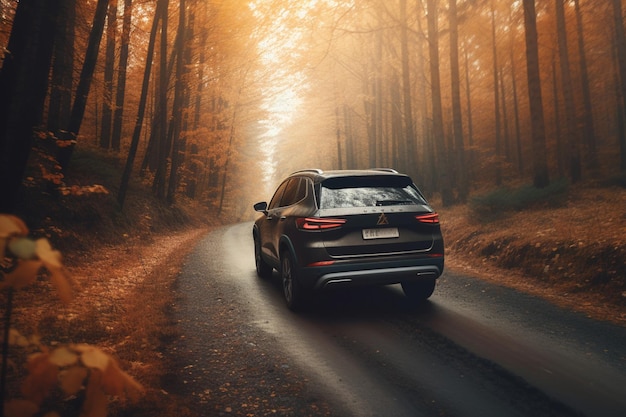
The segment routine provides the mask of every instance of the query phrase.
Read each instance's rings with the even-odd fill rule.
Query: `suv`
[[[256,271],[261,278],[271,277],[273,269],[279,270],[285,299],[288,307],[293,310],[299,309],[313,291],[354,286],[395,284],[400,283],[406,296],[416,301],[425,300],[433,294],[436,280],[444,270],[444,247],[438,215],[430,206],[423,195],[408,176],[391,169],[349,170],[326,171],[313,169],[294,172],[280,184],[269,203],[261,202],[255,204],[254,209],[262,214],[253,225]]]

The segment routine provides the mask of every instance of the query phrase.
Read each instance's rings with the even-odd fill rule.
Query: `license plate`
[[[363,239],[369,240],[370,239],[376,239],[399,238],[399,232],[397,228],[377,228],[375,229],[363,229],[362,232]]]

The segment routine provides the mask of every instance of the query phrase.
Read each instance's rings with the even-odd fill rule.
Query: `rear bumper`
[[[364,264],[335,265],[320,267],[305,267],[300,269],[300,282],[306,288],[314,290],[327,290],[348,287],[383,285],[395,284],[405,282],[412,282],[429,279],[436,279],[443,273],[444,261],[442,257],[436,261],[424,259],[418,261],[363,263]]]
[[[380,269],[351,271],[328,273],[321,276],[317,279],[314,288],[320,290],[358,286],[379,285],[398,284],[396,283],[417,281],[425,279],[436,279],[442,274],[437,266],[414,266],[412,267],[386,268]]]

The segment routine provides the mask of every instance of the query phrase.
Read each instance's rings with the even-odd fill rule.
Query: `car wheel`
[[[255,259],[255,263],[257,275],[261,278],[266,279],[271,277],[272,271],[273,268],[263,260],[261,253],[261,244],[258,238],[255,237],[254,242]]]
[[[406,296],[412,300],[417,301],[422,301],[428,299],[433,293],[435,288],[436,282],[435,278],[429,280],[425,280],[410,282],[404,282],[401,284],[404,292]]]
[[[295,262],[292,256],[289,252],[283,252],[281,258],[281,276],[284,298],[289,309],[295,311],[301,308],[304,303],[304,295],[297,277],[297,272],[295,266]]]

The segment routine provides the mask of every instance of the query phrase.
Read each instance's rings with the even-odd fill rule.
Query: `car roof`
[[[395,170],[390,168],[374,168],[372,169],[348,170],[332,170],[324,171],[320,169],[305,169],[293,172],[289,177],[296,176],[305,176],[311,178],[315,182],[320,182],[330,178],[357,176],[399,176],[406,177],[406,175],[402,174]]]

